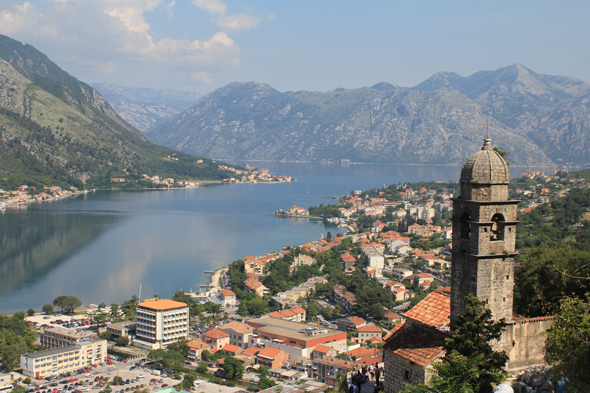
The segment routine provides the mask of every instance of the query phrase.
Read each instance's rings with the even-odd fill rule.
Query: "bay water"
[[[356,189],[364,190],[394,183],[458,179],[461,167],[447,166],[322,164],[316,163],[249,162],[253,166],[267,168],[276,174],[293,176],[297,182],[272,184],[211,184],[192,189],[161,191],[98,191],[54,202],[33,204],[26,209],[8,209],[0,215],[0,313],[10,313],[31,308],[38,310],[59,295],[76,295],[84,304],[119,303],[138,294],[141,285],[143,299],[158,295],[164,298],[171,297],[177,290],[198,291],[200,285],[210,283],[210,275],[204,272],[217,269],[248,255],[261,255],[290,246],[317,240],[329,231],[335,236],[340,230],[331,224],[305,219],[276,218],[272,213],[296,205],[304,207],[335,202],[335,198]],[[523,171],[514,167],[513,172],[519,174]]]

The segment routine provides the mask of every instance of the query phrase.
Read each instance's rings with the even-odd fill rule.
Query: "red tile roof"
[[[446,293],[436,291],[431,293],[427,296],[415,306],[404,314],[404,317],[417,321],[428,326],[445,327],[450,325],[450,295]]]
[[[352,317],[347,318],[347,319],[356,326],[358,326],[366,323],[367,322],[363,319],[359,317],[354,316]]]
[[[187,346],[192,349],[199,350],[197,349],[211,348],[211,346],[198,339],[196,339],[187,343]]]
[[[224,289],[219,292],[224,296],[236,296],[236,294],[232,291],[228,289]]]
[[[438,358],[444,355],[444,345],[447,335],[437,329],[417,324],[411,324],[403,323],[391,336],[386,342],[384,349],[390,351],[399,356],[423,367]]]
[[[278,348],[267,347],[263,349],[256,355],[259,356],[274,359],[278,356],[279,356],[281,352],[285,352]]]
[[[235,321],[232,321],[219,327],[219,330],[225,331],[226,330],[230,330],[230,329],[236,332],[236,333],[245,334],[253,333],[253,329],[254,330],[251,326],[244,323]]]
[[[379,328],[375,326],[360,326],[362,327],[358,327],[357,330],[358,332],[373,333],[382,333],[382,330]]]
[[[322,345],[318,345],[314,348],[313,352],[314,351],[322,353],[328,353],[332,348],[328,346]]]
[[[226,333],[217,329],[212,329],[210,330],[204,334],[204,337],[212,339],[220,339],[228,337],[231,337]]]
[[[261,350],[260,348],[254,347],[250,347],[246,349],[242,352],[243,357],[244,356],[253,356],[258,354]]]
[[[227,344],[221,348],[223,349],[221,350],[227,351],[225,352],[235,353],[242,348],[239,347],[234,345],[228,344]]]

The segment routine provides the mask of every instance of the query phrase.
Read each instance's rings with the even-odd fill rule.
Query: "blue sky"
[[[476,71],[495,69],[520,63],[538,73],[574,76],[590,82],[590,1],[408,1],[305,1],[259,1],[239,2],[216,0],[34,0],[27,1],[0,0],[0,33],[36,47],[66,70],[85,82],[109,82],[132,87],[175,88],[205,93],[231,82],[255,81],[269,84],[279,90],[307,90],[328,91],[339,87],[354,88],[386,82],[402,86],[414,86],[439,71],[453,71],[465,77]]]

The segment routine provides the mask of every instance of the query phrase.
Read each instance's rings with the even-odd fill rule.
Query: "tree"
[[[27,315],[30,316],[34,316],[35,314],[35,310],[33,308],[29,308],[27,311]]]
[[[27,389],[21,386],[16,386],[9,392],[12,393],[27,393]]]
[[[590,368],[590,299],[587,294],[586,301],[574,298],[565,298],[560,301],[558,316],[551,328],[547,333],[546,354],[549,361],[555,364],[553,371],[554,375],[563,375],[567,392],[590,392],[590,376],[588,372]]]
[[[119,306],[115,303],[112,303],[111,306],[111,317],[116,320],[120,318]]]
[[[268,389],[269,388],[276,385],[275,381],[269,378],[269,373],[267,368],[261,365],[260,370],[260,374],[258,386],[260,390]]]
[[[82,303],[77,297],[73,296],[68,296],[62,295],[54,299],[53,305],[60,308],[62,312],[73,313],[74,310],[82,305]]]
[[[241,362],[234,358],[230,356],[226,356],[224,361],[222,367],[225,373],[225,377],[228,379],[238,379],[242,378],[243,373],[244,369]]]
[[[427,385],[422,384],[417,387],[413,386],[405,392],[418,393],[477,393],[471,382],[478,379],[483,371],[479,368],[479,364],[484,361],[482,353],[470,359],[456,352],[451,352],[442,363],[433,363],[432,365],[436,374]]]
[[[128,337],[124,336],[120,336],[118,340],[118,345],[125,346],[129,345],[130,341]]]
[[[315,301],[311,302],[310,301],[306,309],[306,314],[307,320],[312,320],[317,318],[317,314],[320,309],[320,308]]]
[[[107,331],[104,331],[99,334],[99,337],[110,341],[111,339],[112,341],[112,335],[111,333]]]
[[[28,385],[29,384],[32,382],[30,378],[28,378],[28,377],[24,379],[23,382],[23,383]]]
[[[119,376],[115,376],[113,379],[113,383],[116,385],[121,385],[123,381],[123,378]]]
[[[197,371],[201,373],[206,373],[208,371],[208,367],[206,363],[200,363],[197,367]]]
[[[54,313],[55,307],[51,304],[45,304],[42,309],[43,313],[48,314],[46,315],[52,314]]]
[[[334,318],[334,310],[331,306],[327,306],[324,310],[323,313],[324,317],[326,320],[330,320]]]
[[[196,375],[195,377],[194,373],[188,373],[186,374],[185,374],[183,379],[181,383],[181,387],[186,390],[187,390],[193,387],[193,385],[196,379]]]
[[[463,367],[459,362],[463,362],[473,375],[467,380],[475,393],[493,393],[493,386],[501,382],[505,376],[504,367],[508,359],[507,353],[494,351],[490,343],[500,338],[506,326],[504,318],[494,323],[491,311],[486,307],[486,303],[481,301],[476,297],[470,294],[465,297],[466,312],[451,323],[451,333],[445,344],[446,355],[442,362],[447,362],[447,367],[452,370]],[[473,371],[474,367],[478,372]]]
[[[570,246],[552,247],[544,245],[529,250],[514,274],[520,278],[515,287],[514,300],[515,308],[518,313],[534,317],[553,313],[558,306],[561,299],[565,297],[575,297],[582,300],[590,289],[590,252],[576,249]]]

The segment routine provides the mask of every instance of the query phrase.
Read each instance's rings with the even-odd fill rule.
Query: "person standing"
[[[381,369],[378,364],[377,366],[376,364],[375,376],[377,385],[378,383],[379,385],[379,382],[381,374]]]

